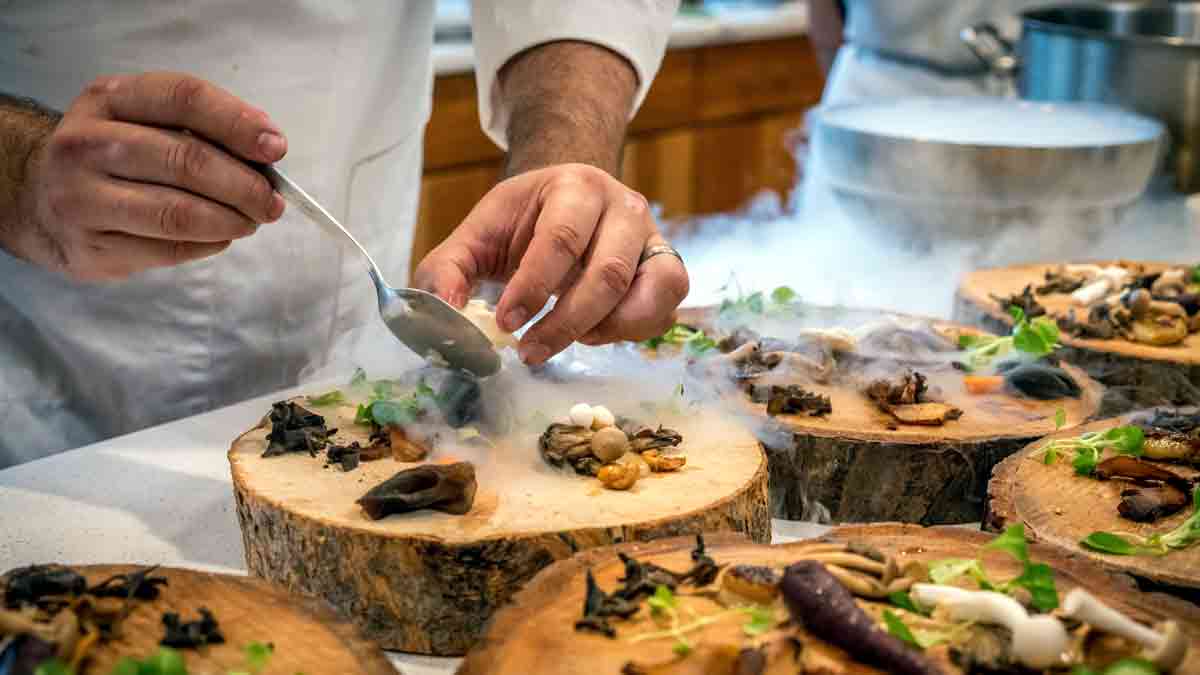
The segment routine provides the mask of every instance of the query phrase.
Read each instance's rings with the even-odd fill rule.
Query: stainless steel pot
[[[1164,127],[1156,120],[1111,106],[1085,103],[1044,104],[988,97],[950,98],[917,98],[913,97],[822,106],[815,111],[811,156],[839,202],[857,222],[872,226],[898,239],[922,247],[932,241],[951,239],[980,241],[1011,225],[1084,223],[1100,228],[1115,224],[1122,210],[1141,196],[1159,163]]]
[[[1119,105],[1161,119],[1167,126],[1172,141],[1165,168],[1174,173],[1177,187],[1187,193],[1200,192],[1200,2],[1118,2],[1099,5],[1068,5],[1039,8],[1021,13],[1022,35],[1018,46],[1003,40],[993,25],[983,24],[966,29],[962,35],[965,43],[999,75],[1016,77],[1019,96],[1032,101],[1087,101]]]

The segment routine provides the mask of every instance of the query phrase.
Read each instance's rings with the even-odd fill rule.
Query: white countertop
[[[754,41],[804,34],[808,26],[807,2],[793,1],[774,8],[741,7],[737,8],[709,8],[706,15],[682,14],[675,18],[669,43],[671,49],[705,45]],[[436,42],[433,49],[435,74],[440,75],[470,72],[474,65],[473,47],[469,41]]]
[[[0,471],[0,571],[32,563],[59,562],[70,564],[109,563],[153,563],[210,570],[245,573],[245,563],[226,453],[234,434],[251,427],[269,411],[271,403],[302,392],[298,389],[278,393]],[[408,675],[449,674],[456,668],[459,660],[391,654],[393,662]],[[775,541],[787,541],[819,535],[828,528],[814,524],[773,521]],[[305,384],[304,391],[321,391],[345,383],[350,374],[330,382]]]

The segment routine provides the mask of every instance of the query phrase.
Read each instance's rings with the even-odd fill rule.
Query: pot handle
[[[959,35],[960,39],[972,52],[975,56],[997,76],[1012,77],[1019,68],[1019,63],[1013,43],[1004,37],[993,23],[983,22],[962,29]]]

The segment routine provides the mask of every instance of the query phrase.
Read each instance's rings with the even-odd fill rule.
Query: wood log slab
[[[370,521],[354,502],[372,487],[411,465],[388,459],[365,462],[352,472],[321,467],[323,460],[301,453],[263,459],[269,423],[240,436],[228,453],[249,570],[294,591],[322,597],[387,649],[438,655],[461,655],[474,643],[492,613],[541,568],[579,551],[609,544],[715,531],[740,531],[758,541],[770,541],[766,458],[756,439],[733,421],[694,416],[664,422],[682,433],[687,465],[679,472],[645,476],[629,491],[604,490],[597,480],[547,466],[539,456],[535,434],[513,447],[495,447],[475,458],[478,489],[472,510],[462,517],[428,510]],[[353,424],[353,407],[309,408],[326,416],[328,427],[339,427],[338,442],[365,441],[366,430]]]
[[[208,607],[217,621],[226,642],[197,649],[179,649],[190,673],[226,673],[246,670],[244,648],[252,642],[271,643],[275,648],[262,675],[303,673],[329,675],[360,672],[364,675],[390,675],[397,672],[377,645],[365,639],[357,628],[317,600],[288,595],[276,586],[252,577],[161,567],[153,573],[169,581],[154,601],[138,601],[133,612],[122,623],[122,637],[96,647],[84,670],[77,675],[107,675],[122,657],[145,659],[155,654],[164,635],[163,612],[177,612],[183,621],[198,620],[198,607]],[[116,574],[126,574],[142,568],[130,565],[92,565],[72,567],[93,585]]]
[[[1100,415],[1109,417],[1140,408],[1158,405],[1200,405],[1200,334],[1193,333],[1177,346],[1156,346],[1132,342],[1123,339],[1099,340],[1073,338],[1064,334],[1061,339],[1063,347],[1058,353],[1063,359],[1080,367],[1107,387]],[[1059,264],[1038,264],[977,270],[963,277],[956,294],[953,319],[997,333],[1011,332],[1013,321],[1005,308],[991,296],[1005,297],[1020,292],[1029,284],[1043,284],[1045,271],[1056,269]],[[1036,296],[1051,317],[1064,316],[1073,306],[1068,294]],[[1141,262],[1149,273],[1169,267],[1163,263]]]
[[[625,570],[617,557],[618,551],[670,569],[687,569],[694,541],[688,537],[596,549],[557,563],[544,570],[513,598],[512,604],[497,613],[485,636],[461,664],[457,675],[549,675],[573,673],[617,674],[630,659],[653,663],[671,660],[670,640],[629,644],[620,633],[616,640],[571,628],[581,613],[589,568],[603,590],[612,591]],[[1105,603],[1148,625],[1167,619],[1177,620],[1192,640],[1190,654],[1177,673],[1200,673],[1200,608],[1168,595],[1140,592],[1129,577],[1109,572],[1051,547],[1035,544],[1028,548],[1033,559],[1053,567],[1060,597],[1075,587],[1083,587]],[[1005,580],[1022,572],[1018,562],[1002,552],[980,549],[992,536],[958,527],[924,527],[892,523],[838,527],[820,540],[865,542],[884,553],[898,556],[901,565],[910,560],[928,561],[946,558],[981,558],[989,574]],[[799,558],[797,551],[812,541],[770,546],[758,545],[734,536],[706,537],[707,552],[719,564],[787,565]],[[868,675],[882,672],[851,661],[846,653],[822,642],[821,657],[837,659],[839,668],[819,671],[844,675]],[[717,624],[692,634],[693,642],[731,637]],[[620,632],[622,623],[613,622]]]
[[[1116,556],[1090,551],[1080,546],[1078,542],[1094,531],[1136,534],[1142,536],[1169,531],[1193,513],[1191,507],[1154,523],[1136,523],[1119,517],[1117,510],[1121,491],[1130,487],[1128,482],[1119,480],[1101,481],[1075,475],[1071,464],[1072,454],[1066,451],[1052,466],[1044,463],[1044,446],[1052,439],[1077,436],[1087,431],[1105,430],[1128,422],[1128,416],[1094,422],[1081,428],[1052,435],[1009,457],[997,467],[989,485],[989,511],[984,524],[991,529],[1001,529],[1011,523],[1024,523],[1028,536],[1071,555],[1084,557],[1109,569],[1128,573],[1167,587],[1200,590],[1200,546],[1172,552],[1164,556]],[[1181,465],[1155,463],[1187,478],[1196,478],[1200,471]]]
[[[1083,391],[1081,398],[1039,402],[1002,393],[971,395],[961,390],[961,373],[930,375],[930,386],[942,386],[947,402],[965,411],[961,418],[937,427],[899,425],[857,389],[844,385],[804,384],[806,389],[831,398],[833,412],[820,418],[806,415],[767,416],[766,405],[753,403],[739,393],[740,404],[757,425],[768,456],[772,515],[777,518],[839,522],[897,521],[927,525],[979,522],[984,513],[987,483],[996,464],[1032,441],[1054,431],[1056,409],[1064,409],[1067,429],[1076,427],[1098,414],[1103,387],[1077,369],[1067,368]],[[691,325],[712,326],[716,311],[706,308],[685,310],[679,319]],[[884,317],[883,312],[846,311],[843,325],[849,326]],[[948,333],[980,333],[976,328],[934,320],[933,328]]]

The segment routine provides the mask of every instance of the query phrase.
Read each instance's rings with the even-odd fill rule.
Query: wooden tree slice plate
[[[197,649],[179,649],[191,674],[236,672],[246,669],[244,647],[253,642],[274,644],[274,651],[262,675],[301,673],[339,675],[346,673],[389,675],[397,671],[376,644],[366,640],[351,623],[340,617],[321,601],[290,596],[271,584],[249,577],[164,567],[155,570],[154,575],[168,578],[168,586],[161,587],[158,599],[138,602],[134,611],[124,620],[122,637],[95,648],[82,675],[107,675],[123,656],[142,660],[155,654],[164,635],[163,612],[177,612],[185,622],[199,619],[198,607],[207,607],[216,619],[226,642]],[[125,574],[142,568],[129,565],[93,565],[73,567],[93,585],[116,574]]]
[[[1137,408],[1158,405],[1194,405],[1200,403],[1200,334],[1190,334],[1180,345],[1156,346],[1132,342],[1123,339],[1103,340],[1081,339],[1063,335],[1061,341],[1064,346],[1059,353],[1066,360],[1077,365],[1108,387],[1101,414],[1109,417]],[[965,276],[958,289],[955,300],[954,319],[1000,333],[1011,331],[1012,319],[992,296],[1006,297],[1020,292],[1029,284],[1036,286],[1044,282],[1044,272],[1057,268],[1059,264],[1040,264],[978,270]],[[1065,316],[1073,306],[1067,293],[1036,296],[1051,317]],[[1148,272],[1160,271],[1168,266],[1162,263],[1141,262]]]
[[[766,407],[739,394],[744,410],[774,430],[763,435],[771,474],[772,515],[778,518],[843,522],[899,521],[925,525],[976,522],[982,518],[988,480],[995,464],[1031,441],[1054,431],[1056,410],[1062,408],[1066,414],[1065,428],[1073,428],[1098,414],[1103,387],[1077,369],[1066,367],[1083,391],[1081,398],[1039,402],[1003,393],[972,395],[961,389],[961,374],[956,371],[931,372],[915,367],[929,376],[930,385],[942,387],[945,401],[965,411],[962,417],[938,427],[899,425],[857,389],[846,385],[803,384],[807,390],[830,397],[833,411],[825,416],[791,415],[767,416]],[[683,311],[680,320],[690,325],[711,326],[716,317],[714,308]],[[931,319],[932,328],[947,335],[980,333],[976,328]],[[917,319],[879,312],[848,311],[845,326],[889,316]]]
[[[511,604],[497,613],[485,636],[461,664],[457,675],[545,675],[574,673],[617,674],[628,660],[657,663],[671,660],[671,640],[662,640],[632,644],[621,638],[647,630],[646,609],[628,622],[613,622],[619,633],[616,640],[588,632],[575,632],[572,627],[583,607],[587,571],[591,569],[602,589],[612,591],[625,570],[616,555],[618,551],[674,570],[688,569],[693,542],[689,537],[591,550],[546,568],[515,596]],[[1200,672],[1200,608],[1171,596],[1140,592],[1129,577],[1109,573],[1076,557],[1065,556],[1056,549],[1034,544],[1029,547],[1031,557],[1054,568],[1060,597],[1073,588],[1083,587],[1107,604],[1149,625],[1167,619],[1177,620],[1192,639],[1191,651],[1178,673]],[[901,565],[908,560],[928,561],[945,558],[982,558],[988,573],[1002,579],[1020,574],[1019,564],[1002,552],[980,550],[992,537],[979,532],[947,527],[926,528],[912,525],[877,524],[836,528],[821,540],[864,541],[884,553],[899,556]],[[720,564],[786,565],[796,560],[803,542],[772,546],[756,545],[736,536],[706,537],[708,553]],[[838,668],[818,671],[843,675],[868,675],[882,672],[855,662],[845,653],[829,644],[805,641],[805,652],[814,651],[816,660],[834,661]],[[689,635],[695,644],[710,640],[734,641],[741,633],[738,624],[714,624]]]
[[[1070,554],[1090,559],[1110,569],[1128,573],[1165,585],[1200,590],[1200,546],[1177,551],[1161,557],[1117,556],[1092,552],[1080,546],[1078,542],[1094,531],[1137,534],[1142,536],[1169,531],[1188,517],[1192,511],[1190,506],[1180,512],[1152,523],[1137,523],[1120,518],[1117,511],[1121,491],[1130,487],[1128,482],[1116,480],[1102,481],[1076,476],[1071,464],[1071,453],[1065,453],[1052,465],[1044,464],[1042,447],[1052,439],[1077,436],[1087,431],[1103,430],[1126,423],[1128,416],[1096,422],[1075,430],[1052,435],[1011,456],[997,467],[989,486],[990,501],[986,525],[998,529],[1012,523],[1024,523],[1028,536]],[[1160,464],[1187,479],[1198,477],[1200,471],[1181,465]]]
[[[389,459],[363,463],[353,472],[321,468],[322,460],[299,454],[262,458],[269,423],[245,433],[232,445],[229,456],[248,566],[252,572],[291,589],[324,598],[387,649],[439,655],[462,655],[474,642],[491,614],[539,570],[578,551],[608,544],[714,531],[740,531],[759,541],[770,541],[766,458],[757,440],[733,421],[696,416],[669,421],[683,436],[687,464],[681,471],[644,477],[629,491],[605,491],[597,481],[547,466],[539,456],[534,435],[521,447],[493,447],[476,462],[478,489],[472,510],[462,517],[428,510],[370,521],[354,502],[369,489],[410,465]],[[353,424],[353,407],[324,408],[308,405],[339,430],[337,442],[366,441],[366,429]],[[496,457],[507,459],[500,470]]]

